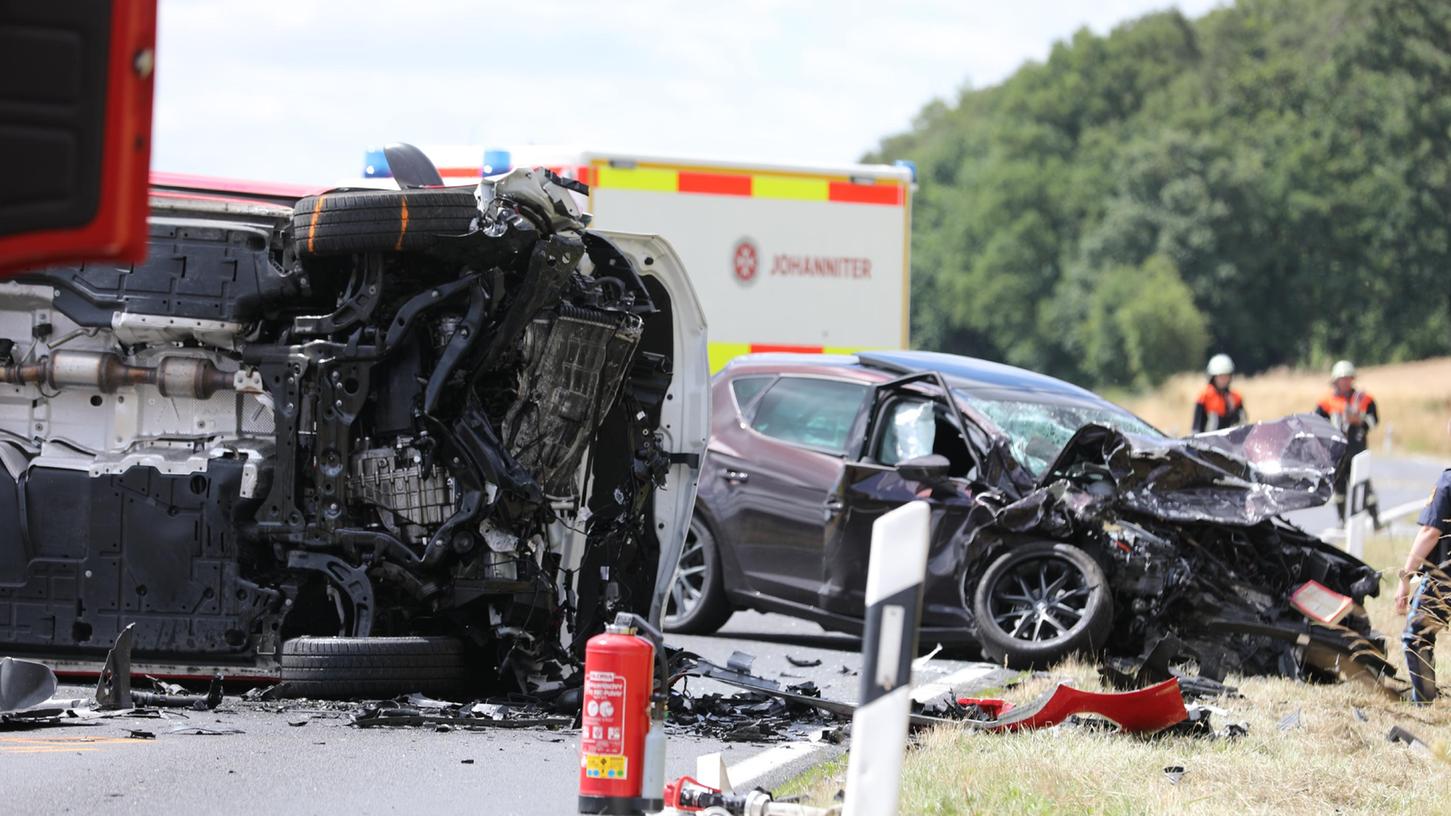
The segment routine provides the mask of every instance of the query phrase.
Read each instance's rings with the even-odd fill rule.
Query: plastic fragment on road
[[[1096,714],[1117,723],[1123,733],[1155,733],[1186,720],[1187,712],[1177,678],[1170,679],[1137,691],[1109,693],[1084,691],[1062,683],[1030,704],[1017,707],[992,722],[980,725],[988,731],[1016,731],[1050,727],[1066,721],[1071,715],[1088,713]]]
[[[1278,729],[1282,732],[1286,732],[1300,727],[1302,723],[1301,710],[1298,709],[1284,716],[1278,723]]]
[[[235,728],[216,728],[203,726],[179,725],[165,732],[166,734],[179,735],[220,736],[246,734],[243,730]]]
[[[1416,753],[1427,756],[1433,755],[1431,748],[1414,734],[1400,726],[1396,725],[1391,728],[1387,735],[1387,740],[1392,743],[1403,743]]]
[[[0,658],[0,715],[7,714],[40,705],[50,698],[57,688],[57,680],[53,671],[42,663],[8,657]]]
[[[798,658],[791,655],[786,655],[786,660],[793,666],[800,668],[808,668],[821,666],[823,661],[818,658]]]
[[[351,724],[359,728],[382,727],[416,727],[431,726],[438,730],[476,730],[510,728],[568,728],[573,722],[573,717],[548,715],[536,706],[528,705],[495,707],[476,704],[461,705],[449,704],[447,708],[427,707],[401,704],[397,701],[381,701],[364,707],[354,714]],[[430,704],[444,701],[429,700]]]
[[[996,721],[1015,707],[1010,701],[996,698],[959,697],[956,702],[967,710],[967,719],[987,721]]]
[[[1292,591],[1289,598],[1290,605],[1310,619],[1329,625],[1335,625],[1348,614],[1355,605],[1351,598],[1335,591],[1314,580],[1309,580]]]
[[[1232,739],[1248,735],[1249,730],[1248,723],[1243,721],[1232,721],[1225,724],[1223,728],[1215,729],[1212,716],[1228,717],[1229,712],[1211,706],[1196,705],[1188,707],[1185,720],[1169,728],[1159,732],[1159,736],[1177,736],[1207,739]]]
[[[726,664],[727,668],[746,674],[750,674],[754,659],[754,655],[739,650],[735,650],[729,657]]]

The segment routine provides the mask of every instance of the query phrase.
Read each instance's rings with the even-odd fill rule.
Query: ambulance
[[[712,372],[741,354],[766,351],[844,353],[909,346],[909,252],[914,168],[910,164],[813,166],[654,156],[538,146],[508,150],[471,146],[423,147],[448,184],[466,184],[519,167],[543,166],[564,177],[582,181],[590,190],[580,203],[600,229],[664,235],[679,254],[704,307],[709,329]],[[364,183],[386,186],[390,175],[381,149],[365,152]]]

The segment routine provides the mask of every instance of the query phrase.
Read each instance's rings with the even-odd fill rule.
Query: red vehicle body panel
[[[81,99],[83,105],[104,105],[105,140],[102,150],[99,203],[92,220],[78,227],[21,232],[0,239],[0,277],[23,269],[69,261],[102,259],[134,262],[144,258],[147,244],[147,174],[150,163],[157,0],[113,0],[105,100]]]

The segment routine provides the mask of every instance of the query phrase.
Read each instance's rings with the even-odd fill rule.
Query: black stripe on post
[[[895,690],[909,685],[912,661],[917,651],[923,584],[917,583],[878,601],[867,608],[865,624],[861,689],[858,706],[866,705]],[[900,646],[895,668],[890,684],[881,682],[877,676],[884,634],[888,638],[898,635]],[[895,606],[904,613],[894,632],[883,632],[883,614],[885,609]]]

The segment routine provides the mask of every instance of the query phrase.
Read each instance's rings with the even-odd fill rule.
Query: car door
[[[827,495],[840,479],[847,444],[870,388],[866,384],[819,376],[782,375],[753,400],[744,431],[733,452],[712,450],[709,466],[720,472],[731,509],[731,538],[741,571],[751,590],[786,600],[814,605],[819,587],[822,535]]]
[[[7,156],[6,181],[0,185],[0,278],[24,269],[73,261],[142,261],[147,248],[148,174],[151,144],[157,0],[110,3],[0,3],[0,43],[6,57],[7,83],[0,95],[0,155]]]
[[[979,456],[969,445],[961,416],[941,395],[921,388],[925,376],[915,375],[875,389],[858,457],[844,464],[841,478],[828,499],[837,510],[823,532],[821,576],[817,602],[820,608],[859,619],[864,613],[865,584],[869,566],[872,525],[882,515],[912,500],[926,500],[931,507],[932,515],[924,622],[959,620],[961,603],[955,585],[958,556],[951,547],[955,532],[962,527],[972,503]],[[913,481],[898,473],[898,465],[934,453],[948,461],[947,477],[930,485]]]

